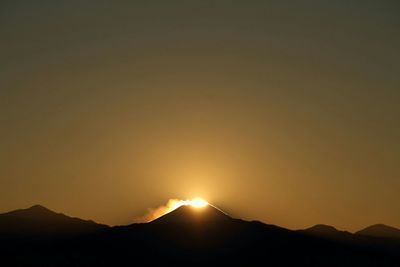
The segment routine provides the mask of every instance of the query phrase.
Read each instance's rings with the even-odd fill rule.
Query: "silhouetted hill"
[[[328,225],[320,224],[318,224],[304,230],[305,231],[311,233],[326,235],[335,234],[339,232],[335,227]]]
[[[380,245],[374,246],[361,242],[344,242],[333,239],[319,237],[303,232],[293,231],[276,226],[254,221],[246,221],[232,218],[211,206],[204,209],[196,209],[189,206],[183,206],[160,218],[150,223],[116,227],[96,237],[94,244],[92,239],[76,244],[83,248],[92,247],[98,258],[81,255],[92,265],[96,265],[100,262],[106,265],[123,266],[134,256],[137,262],[144,262],[148,265],[155,266],[289,266],[398,266],[400,261],[396,261],[396,254],[399,250],[388,250]],[[348,232],[349,237],[354,236]],[[74,252],[79,253],[80,249]]]
[[[309,228],[299,231],[305,233],[321,237],[329,238],[334,239],[348,239],[352,237],[352,233],[345,231],[340,231],[335,228],[335,227],[328,225],[321,224],[317,224]]]
[[[359,235],[375,237],[394,238],[400,238],[400,229],[399,229],[389,226],[382,224],[375,224],[357,232],[355,234]]]
[[[311,233],[335,235],[342,232],[328,226],[315,226],[305,231],[294,231],[255,221],[248,221],[232,218],[219,210],[211,206],[200,209],[184,206],[169,213],[150,223],[146,223],[106,228],[93,223],[53,212],[39,206],[35,206],[29,209],[16,211],[0,215],[0,219],[8,222],[5,226],[13,228],[9,225],[11,221],[17,225],[35,225],[37,236],[49,234],[66,233],[73,238],[68,239],[62,238],[38,242],[15,231],[8,234],[18,234],[20,238],[11,242],[0,242],[0,255],[3,266],[205,266],[349,266],[400,266],[400,260],[397,256],[400,252],[399,243],[388,243],[383,239],[349,234],[350,238],[355,238],[356,242],[344,242],[329,238],[322,238]],[[80,235],[83,225],[103,230]],[[81,225],[76,228],[70,226],[76,224]],[[31,232],[32,226],[26,228]]]
[[[108,227],[105,225],[98,224],[92,221],[83,220],[78,218],[72,218],[60,213],[56,213],[40,205],[36,205],[29,208],[16,210],[6,213],[0,214],[0,238],[37,238],[41,239],[48,238],[73,237],[78,235],[92,233],[100,229]]]
[[[192,208],[194,207],[184,205],[171,212],[166,214],[155,220],[151,223],[192,223],[219,222],[233,219],[229,216],[216,208],[210,205],[200,208]]]

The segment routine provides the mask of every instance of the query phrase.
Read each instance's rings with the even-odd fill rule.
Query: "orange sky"
[[[202,197],[234,216],[277,224],[292,228],[303,228],[318,223],[330,224],[342,229],[355,230],[374,223],[385,223],[400,228],[400,142],[400,101],[399,6],[396,1],[298,1],[249,1],[138,1],[109,3],[94,1],[46,1],[39,4],[32,1],[0,1],[0,120],[0,212],[40,203],[56,211],[109,224],[129,223],[171,199],[188,199]]]

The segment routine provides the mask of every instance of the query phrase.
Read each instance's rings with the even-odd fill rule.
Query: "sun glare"
[[[196,208],[201,208],[206,207],[209,203],[203,199],[199,198],[194,198],[196,199],[193,199],[189,201],[188,200],[188,205],[189,205]]]
[[[194,198],[190,200],[188,200],[170,199],[167,203],[168,204],[159,207],[150,211],[150,213],[144,217],[143,221],[144,221],[148,222],[156,219],[182,206],[189,206],[193,208],[198,209],[204,208],[210,205],[207,201],[201,198]]]

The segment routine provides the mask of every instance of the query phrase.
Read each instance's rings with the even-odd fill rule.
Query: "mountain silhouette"
[[[193,207],[189,205],[184,205],[168,213],[153,221],[152,223],[189,223],[193,224],[198,223],[212,223],[230,220],[232,220],[232,218],[223,212],[219,210],[211,205],[208,205],[204,207],[199,208]]]
[[[328,225],[320,224],[318,224],[304,230],[305,231],[311,233],[319,234],[324,235],[326,235],[335,234],[339,232],[335,227]]]
[[[309,228],[299,231],[304,232],[313,235],[323,237],[337,239],[349,238],[352,234],[350,232],[337,230],[335,227],[328,225],[321,224],[317,224]]]
[[[359,235],[375,237],[394,238],[400,238],[400,229],[399,229],[389,226],[382,224],[375,224],[357,232],[355,234]]]
[[[71,237],[91,233],[100,229],[103,229],[107,227],[106,225],[98,224],[92,221],[70,217],[63,214],[54,212],[40,205],[36,205],[29,208],[16,210],[6,213],[0,214],[0,238],[47,238]]]
[[[28,209],[18,210],[0,215],[0,256],[2,260],[2,266],[171,266],[353,266],[400,266],[400,239],[387,240],[371,236],[347,233],[326,225],[317,225],[305,230],[295,231],[256,221],[249,221],[233,218],[211,205],[203,208],[194,208],[190,206],[183,206],[149,223],[141,223],[122,226],[111,227],[67,216],[37,205]],[[336,238],[345,234],[346,238]],[[9,236],[4,239],[4,234]]]

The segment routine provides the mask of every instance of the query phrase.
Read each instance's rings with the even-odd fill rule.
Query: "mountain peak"
[[[34,205],[29,208],[30,209],[47,209],[47,208],[39,204]]]
[[[306,230],[306,231],[316,233],[335,233],[339,231],[334,227],[329,225],[321,224],[317,224],[307,229]]]
[[[384,224],[376,224],[365,228],[355,233],[355,234],[367,236],[381,237],[392,238],[400,238],[400,229],[390,226],[388,226]]]
[[[52,238],[67,237],[94,232],[107,226],[84,220],[78,218],[70,217],[66,215],[52,211],[41,205],[35,205],[29,208],[16,210],[6,213],[0,214],[0,237],[7,237],[18,238],[25,237]]]
[[[35,205],[25,209],[20,209],[8,212],[3,215],[27,219],[41,219],[45,218],[65,216],[65,215],[58,213],[55,212],[41,205]]]
[[[300,231],[311,235],[328,238],[333,239],[341,239],[339,240],[347,239],[351,238],[352,234],[346,231],[343,231],[339,230],[332,226],[323,224],[318,224],[304,230],[300,230]]]
[[[37,204],[37,205],[32,206],[29,208],[25,209],[26,211],[41,212],[52,212],[52,211],[45,207],[41,205]]]
[[[204,207],[199,208],[193,207],[189,205],[184,205],[168,213],[153,221],[152,223],[196,223],[213,222],[217,222],[231,220],[232,218],[220,210],[211,205],[208,205]]]

